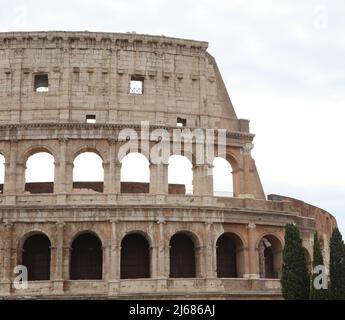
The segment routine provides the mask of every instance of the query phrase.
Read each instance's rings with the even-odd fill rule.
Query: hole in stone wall
[[[132,76],[130,82],[130,94],[142,95],[143,94],[144,86],[144,77]]]
[[[177,127],[186,127],[187,123],[187,120],[183,118],[179,117],[177,117]]]
[[[93,124],[97,123],[96,122],[96,115],[86,115],[86,123]]]
[[[54,185],[54,171],[55,167],[54,162],[54,157],[47,152],[37,152],[29,157],[26,163],[25,182],[25,191],[35,194],[42,193],[53,193]]]
[[[0,156],[0,194],[4,193],[3,192],[4,185],[5,173],[5,159],[3,155],[1,153]]]
[[[34,91],[37,92],[48,92],[49,90],[49,85],[48,74],[36,74],[34,77]]]
[[[86,191],[90,191],[103,192],[104,172],[103,165],[103,161],[101,157],[97,153],[93,152],[83,152],[77,156],[74,160],[73,165],[73,189],[77,189]]]
[[[214,196],[225,197],[233,197],[233,185],[232,168],[229,162],[225,159],[220,157],[216,157],[213,162],[213,184]]]
[[[142,154],[133,152],[126,155],[121,161],[121,193],[149,193],[150,173],[149,162],[146,157]]]
[[[168,182],[170,186],[171,184],[178,185],[183,185],[185,189],[183,194],[193,194],[193,177],[192,164],[188,158],[184,156],[178,155],[173,155],[169,158],[168,175]],[[168,193],[175,193],[171,188]]]

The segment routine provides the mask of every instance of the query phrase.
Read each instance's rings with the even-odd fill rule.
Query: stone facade
[[[0,153],[5,157],[5,177],[0,198],[0,297],[7,298],[37,297],[42,298],[184,298],[280,298],[281,253],[284,243],[284,227],[286,223],[295,222],[302,232],[304,245],[311,263],[313,234],[316,229],[322,237],[327,261],[329,236],[336,225],[335,219],[327,212],[296,200],[273,195],[266,199],[255,164],[250,152],[254,135],[249,132],[249,121],[237,118],[214,58],[207,51],[207,43],[203,42],[145,35],[78,32],[31,32],[27,33],[0,33]],[[193,153],[187,154],[193,165],[193,195],[185,195],[183,186],[168,184],[168,164],[153,164],[149,154],[145,154],[143,143],[156,144],[141,135],[141,121],[150,121],[150,132],[158,128],[163,128],[170,132],[177,126],[178,119],[183,119],[186,129],[227,129],[223,156],[231,164],[234,194],[232,198],[214,197],[212,177],[209,173],[210,165],[196,163]],[[30,281],[28,289],[23,290],[14,288],[14,267],[23,263],[26,242],[31,235],[44,234],[50,241],[50,265],[49,279]],[[136,131],[140,141],[140,150],[150,161],[150,184],[123,184],[120,180],[121,160],[116,155],[125,142],[117,138],[122,128],[130,128]],[[73,242],[78,236],[89,233],[97,236],[101,243],[101,279],[71,279],[71,267]],[[122,278],[123,238],[134,234],[142,235],[148,245],[149,276],[144,278]],[[97,153],[103,159],[104,179],[103,185],[75,185],[72,178],[74,158],[85,151]],[[55,175],[54,184],[32,186],[25,185],[26,160],[32,155],[44,151],[54,156]],[[172,277],[172,237],[177,234],[183,234],[192,240],[195,260],[193,277]],[[220,276],[220,238],[223,234],[228,236],[228,243],[234,246],[235,272],[232,276]],[[37,93],[34,89],[37,74],[47,76],[50,91]],[[143,94],[130,94],[130,80],[140,80],[143,85]],[[97,123],[85,123],[90,115]],[[272,274],[267,273],[267,264],[271,262]]]

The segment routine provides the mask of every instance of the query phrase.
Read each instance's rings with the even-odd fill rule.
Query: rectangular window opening
[[[48,92],[49,90],[49,85],[48,74],[36,74],[34,77],[34,91],[37,92]]]
[[[93,124],[97,123],[96,122],[96,115],[86,115],[86,123]]]
[[[187,123],[187,120],[183,118],[177,117],[177,127],[186,127]]]
[[[144,94],[143,93],[144,85],[143,87],[144,81],[144,77],[142,77],[132,76],[130,82],[130,94],[140,95]]]

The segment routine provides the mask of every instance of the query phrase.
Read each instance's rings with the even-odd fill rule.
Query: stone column
[[[249,274],[245,275],[244,277],[253,279],[260,278],[259,258],[258,255],[259,253],[256,247],[256,226],[254,223],[250,223],[247,225],[248,237],[248,253],[249,261],[247,262],[249,265]]]
[[[159,164],[150,164],[150,194],[161,195],[166,195],[169,193],[168,186],[168,164],[161,163]]]
[[[12,270],[12,262],[11,264],[12,256],[12,241],[14,225],[10,222],[7,222],[2,226],[4,231],[2,242],[3,242],[3,252],[2,263],[2,278],[0,284],[0,295],[9,295],[11,292],[11,282],[13,273]]]
[[[10,145],[10,152],[9,159],[5,159],[5,168],[4,189],[4,194],[6,197],[6,203],[9,204],[15,204],[16,185],[16,181],[17,173],[16,175],[17,155],[17,149],[18,145],[17,140],[11,140]]]
[[[73,189],[73,169],[74,165],[73,162],[67,161],[66,162],[66,168],[65,185],[65,190],[66,194],[71,194]]]
[[[212,170],[213,166],[208,164],[202,164],[200,165],[194,165],[193,170],[193,193],[194,195],[203,196],[213,196],[213,179]]]
[[[253,148],[253,144],[251,143],[247,143],[242,147],[241,152],[241,153],[243,157],[243,171],[242,178],[243,182],[241,186],[241,190],[239,196],[245,198],[254,198],[255,196],[253,192],[253,181],[251,178],[251,171],[250,173],[251,167],[252,161],[253,161],[251,157],[251,151]]]
[[[109,271],[109,293],[110,295],[115,294],[117,294],[119,290],[120,270],[120,249],[121,251],[119,240],[117,235],[118,233],[118,221],[116,220],[110,220],[111,226],[111,233],[110,248]]]
[[[67,139],[59,139],[60,147],[59,155],[59,159],[55,162],[55,168],[54,187],[54,191],[57,195],[57,204],[64,204],[66,203],[67,187],[70,182],[71,177],[68,176],[67,171],[66,153],[67,147]]]
[[[212,232],[212,227],[213,223],[209,221],[205,221],[205,239],[206,243],[205,248],[205,270],[206,278],[214,278],[216,277],[216,273],[214,267],[213,268],[214,264],[213,258],[214,260],[214,254],[213,250],[214,248]]]
[[[109,155],[108,161],[103,164],[104,170],[104,193],[111,194],[112,194],[116,193],[115,172],[115,167],[116,169],[115,162],[115,154],[116,150],[115,144],[115,140],[111,139],[108,139],[109,149],[108,157]]]
[[[53,287],[54,293],[59,294],[63,294],[64,288],[63,270],[64,268],[63,262],[64,248],[64,231],[65,223],[63,222],[57,222],[56,225],[55,251],[55,263],[53,266],[53,275],[52,273]]]
[[[116,197],[116,194],[121,193],[121,164],[118,159],[118,149],[119,147],[115,139],[108,139],[109,147],[109,158],[108,162],[105,167],[104,178],[104,192],[108,194],[109,200],[110,201]]]
[[[157,272],[156,276],[157,280],[157,291],[167,291],[167,280],[169,276],[168,272],[168,268],[166,266],[166,248],[164,234],[164,228],[166,223],[165,219],[159,219],[157,220],[158,232],[158,240],[157,251],[156,260],[152,262],[157,264]]]

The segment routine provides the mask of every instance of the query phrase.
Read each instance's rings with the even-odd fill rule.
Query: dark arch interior
[[[191,238],[184,234],[179,233],[173,236],[170,241],[170,278],[192,278],[196,277],[195,249],[194,244]]]
[[[150,278],[150,261],[149,244],[146,238],[139,234],[132,234],[125,236],[121,243],[121,279]]]
[[[266,247],[264,250],[265,271],[265,278],[277,278],[277,276],[274,269],[274,256],[273,251],[271,247]]]
[[[71,263],[70,276],[71,280],[84,280],[88,279],[93,280],[102,279],[102,271],[103,259],[102,244],[98,237],[92,234],[83,234],[79,236],[73,241],[71,255]]]
[[[237,248],[235,239],[231,235],[224,234],[218,238],[216,245],[217,247],[217,276],[223,278],[234,278],[238,276],[237,269]]]
[[[260,273],[261,278],[277,279],[281,276],[282,262],[282,247],[279,240],[273,236],[268,235],[264,237],[260,240],[259,251]]]
[[[50,250],[51,245],[50,241],[48,237],[42,234],[33,235],[26,240],[23,246],[22,260],[22,264],[27,267],[28,271],[28,281],[50,280],[51,249]]]

